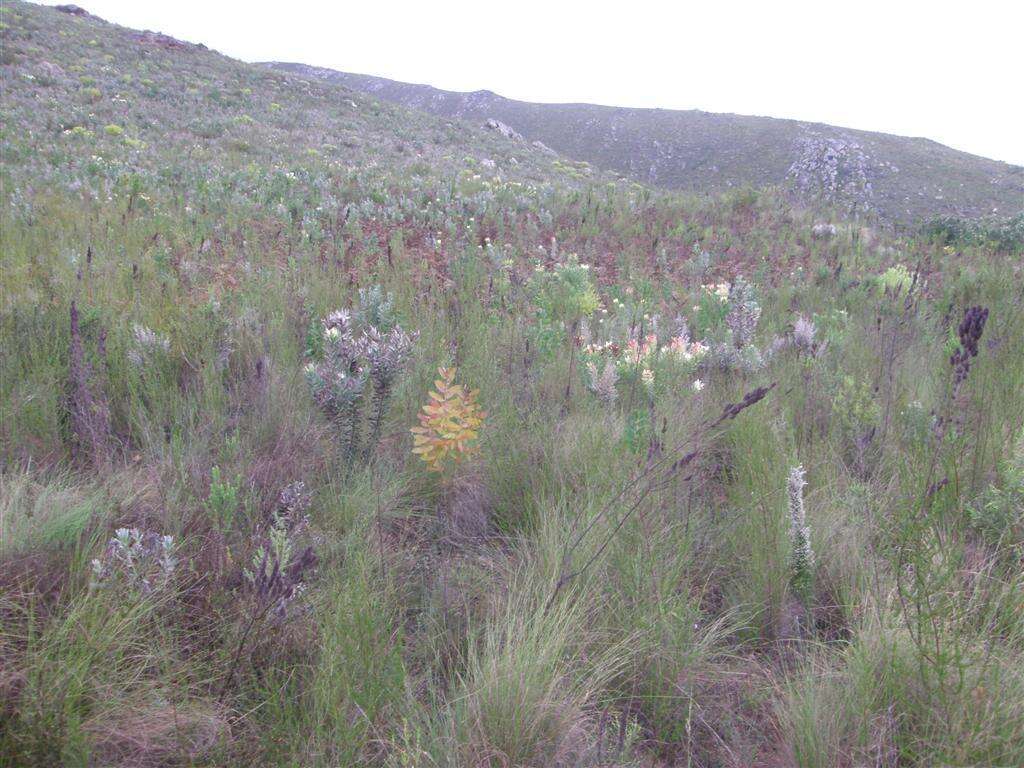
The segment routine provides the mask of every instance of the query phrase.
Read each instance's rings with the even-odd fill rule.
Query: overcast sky
[[[274,60],[293,61],[463,91],[486,89],[521,100],[689,109],[783,117],[928,138],[972,153],[1024,165],[1024,4],[1021,0],[972,0],[968,2],[889,0],[729,2],[725,0],[600,2],[514,0],[473,2],[362,0],[355,2],[192,0],[75,0],[92,13],[123,26],[161,31],[248,61]]]

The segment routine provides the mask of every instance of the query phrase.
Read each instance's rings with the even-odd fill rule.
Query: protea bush
[[[343,457],[348,465],[371,454],[379,439],[388,403],[412,350],[412,339],[395,321],[392,315],[393,298],[376,288],[360,291],[361,302],[354,312],[344,309],[329,314],[322,322],[322,333],[312,359],[304,366],[305,377],[315,400],[340,433]],[[369,436],[364,447],[361,439],[369,388]]]
[[[691,339],[688,322],[681,314],[670,322],[662,322],[660,314],[639,314],[638,310],[612,298],[609,303],[614,307],[612,313],[603,312],[597,323],[583,323],[580,334],[581,352],[587,389],[606,405],[613,405],[623,389],[639,385],[649,394],[659,390],[684,390],[689,377],[694,375],[708,351],[706,344]]]

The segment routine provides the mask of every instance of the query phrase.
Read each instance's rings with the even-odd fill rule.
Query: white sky
[[[847,0],[731,2],[724,0],[607,3],[560,0],[447,1],[339,0],[335,2],[232,0],[74,0],[96,15],[123,26],[156,30],[210,47],[239,59],[293,61],[463,91],[485,89],[527,101],[580,102],[777,116],[927,138],[976,154],[1024,165],[1024,3],[1020,0],[930,0]]]

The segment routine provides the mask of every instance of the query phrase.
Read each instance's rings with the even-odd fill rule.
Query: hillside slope
[[[273,63],[274,68],[334,82],[409,107],[439,115],[477,122],[491,118],[504,122],[530,141],[538,140],[563,154],[656,186],[711,193],[742,185],[764,186],[782,183],[799,153],[802,138],[810,134],[849,139],[860,145],[873,163],[873,206],[886,217],[913,220],[939,214],[978,216],[991,213],[1012,214],[1024,209],[1024,168],[964,153],[923,138],[910,138],[790,120],[692,111],[622,108],[584,104],[541,104],[512,100],[488,91],[457,93],[425,86],[291,63]]]
[[[234,60],[206,48],[157,33],[126,29],[85,13],[70,13],[22,2],[9,2],[2,9],[0,73],[0,147],[3,173],[12,186],[79,183],[92,188],[98,178],[110,179],[130,172],[163,185],[168,167],[211,180],[220,172],[262,168],[331,168],[365,174],[413,176],[426,173],[480,173],[530,181],[564,180],[571,183],[585,175],[578,168],[556,165],[551,157],[528,145],[514,143],[487,130],[416,112],[336,84],[311,80]]]

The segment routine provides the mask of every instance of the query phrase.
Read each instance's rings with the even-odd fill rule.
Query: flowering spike
[[[806,604],[810,599],[813,591],[813,575],[814,557],[810,541],[810,530],[806,523],[806,516],[803,497],[803,489],[806,485],[805,472],[802,464],[792,468],[789,474],[787,485],[788,502],[790,521],[791,553],[790,559],[791,567],[791,581],[794,589]]]

